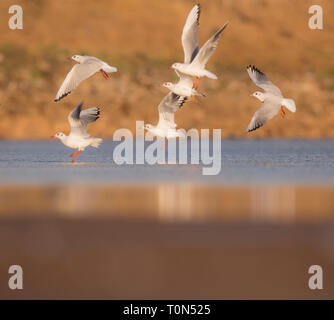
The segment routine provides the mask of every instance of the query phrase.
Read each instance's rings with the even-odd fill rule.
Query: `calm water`
[[[0,141],[0,283],[8,283],[8,266],[19,262],[24,268],[26,285],[20,298],[133,298],[172,299],[273,298],[333,298],[334,288],[334,242],[334,140],[307,141],[303,140],[222,140],[222,171],[217,176],[202,176],[202,165],[117,165],[113,160],[113,152],[117,143],[106,140],[99,149],[87,149],[73,165],[69,156],[73,151],[65,147],[57,140],[20,142]],[[308,290],[308,267],[313,264],[321,265],[325,271],[324,290]],[[0,297],[17,299],[17,293],[5,286],[0,287]]]
[[[113,159],[113,153],[115,146],[120,142],[105,141],[99,149],[90,148],[80,155],[76,163],[72,164],[69,155],[74,151],[65,147],[58,141],[0,141],[0,184],[15,183],[24,183],[28,184],[37,183],[57,184],[72,183],[96,183],[115,184],[171,182],[211,183],[217,185],[268,183],[277,184],[334,184],[334,140],[222,140],[221,172],[214,176],[202,176],[203,165],[177,165],[173,164],[165,165],[117,165]]]

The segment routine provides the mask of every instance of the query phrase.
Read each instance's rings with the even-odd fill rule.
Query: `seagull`
[[[200,12],[200,5],[198,4],[193,7],[188,16],[182,32],[182,44],[184,51],[184,59],[185,63],[190,63],[194,58],[198,52],[199,49],[198,44],[198,32]],[[192,97],[192,100],[196,103],[198,103],[194,96],[206,96],[203,94],[198,92],[193,86],[193,81],[192,76],[181,72],[175,69],[175,71],[179,79],[179,81],[175,84],[170,82],[166,82],[162,85],[167,88],[171,91],[180,96]]]
[[[144,129],[145,129],[153,135],[169,139],[167,138],[183,137],[183,134],[179,132],[175,129],[177,126],[174,121],[174,113],[181,108],[187,99],[186,97],[181,96],[177,95],[170,91],[162,100],[158,106],[159,117],[159,121],[156,126],[149,124],[144,125]]]
[[[256,85],[264,90],[264,92],[257,91],[250,95],[260,100],[262,103],[259,109],[255,113],[252,118],[246,131],[247,132],[253,131],[259,128],[264,125],[267,121],[272,119],[279,111],[283,119],[285,115],[284,106],[289,110],[294,113],[296,110],[296,106],[294,100],[290,99],[285,99],[282,94],[279,88],[272,83],[266,75],[259,70],[254,66],[248,66],[247,69],[249,76],[254,83]]]
[[[117,68],[109,65],[105,62],[95,57],[78,55],[74,55],[68,59],[78,62],[78,64],[75,64],[71,70],[67,75],[58,92],[54,100],[56,102],[60,100],[72,92],[80,83],[94,74],[99,71],[100,71],[105,79],[108,79],[109,77],[108,73],[117,72]]]
[[[170,82],[166,82],[162,85],[167,88],[175,94],[180,96],[191,97],[192,101],[196,103],[197,105],[198,101],[194,97],[197,96],[205,97],[205,94],[201,93],[194,88],[193,86],[193,82],[192,77],[176,70],[175,71],[179,78],[179,81],[175,84],[174,84]]]
[[[68,136],[61,132],[57,132],[52,138],[56,138],[60,140],[64,145],[70,148],[77,149],[79,150],[70,155],[74,157],[72,162],[73,164],[81,152],[85,150],[86,147],[91,146],[98,148],[101,143],[104,140],[100,138],[91,137],[87,130],[87,125],[92,122],[95,122],[99,117],[100,112],[99,107],[95,107],[84,110],[82,109],[83,101],[68,115],[68,120],[70,124],[71,130]]]
[[[175,63],[169,67],[182,73],[197,78],[193,83],[193,88],[197,89],[202,77],[206,76],[211,79],[217,79],[217,76],[204,68],[206,64],[216,48],[220,37],[229,22],[226,22],[199,50],[198,41],[198,33],[200,10],[200,5],[195,5],[190,12],[186,21],[182,34],[182,43],[184,51],[184,63]]]

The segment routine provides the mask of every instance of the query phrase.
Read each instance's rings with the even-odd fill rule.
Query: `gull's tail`
[[[195,95],[202,97],[206,97],[206,95],[205,94],[200,92],[196,90]]]
[[[94,138],[92,144],[90,145],[96,148],[98,148],[101,143],[102,143],[103,139],[101,138]]]
[[[296,112],[296,106],[294,100],[290,99],[283,99],[282,104],[284,106],[289,110],[292,112]]]
[[[105,71],[107,73],[111,73],[116,72],[118,71],[116,67],[111,66],[106,63],[105,62],[102,68],[104,72]]]
[[[205,76],[206,76],[211,79],[216,80],[219,78],[213,73],[205,69]]]

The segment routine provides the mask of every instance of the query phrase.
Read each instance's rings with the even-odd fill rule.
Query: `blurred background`
[[[134,132],[136,119],[155,124],[158,120],[157,106],[167,91],[160,85],[166,81],[176,81],[176,74],[167,68],[171,63],[183,60],[181,34],[187,15],[196,2],[189,0],[73,0],[69,1],[15,0],[23,9],[23,30],[10,30],[8,9],[14,1],[0,0],[0,298],[24,299],[28,298],[155,299],[311,299],[334,298],[334,96],[334,1],[323,0],[202,0],[199,35],[201,45],[227,20],[231,21],[207,67],[219,77],[217,81],[203,79],[199,90],[207,94],[198,105],[188,102],[175,115],[178,128],[222,128],[221,172],[215,176],[202,176],[202,165],[118,165],[112,157],[117,142],[109,140],[117,128],[128,128]],[[277,116],[260,129],[249,134],[243,133],[260,102],[248,95],[258,90],[248,77],[245,67],[253,63],[280,87],[285,97],[294,99],[297,106],[296,114],[288,113],[284,119]],[[86,107],[101,106],[101,118],[89,128],[91,135],[106,138],[99,149],[87,149],[74,164],[70,163],[70,151],[59,142],[45,140],[58,131],[69,132],[67,114],[83,99]],[[66,58],[75,54],[94,55],[119,68],[107,82],[99,73],[84,82],[68,96],[55,104],[53,98],[73,63]],[[13,291],[8,288],[8,267],[15,264],[21,265],[24,273],[24,289]],[[310,30],[308,9],[313,3],[323,7],[324,30]],[[324,275],[324,290],[310,290],[308,269],[312,265],[321,265]]]
[[[167,69],[174,61],[183,61],[181,34],[186,17],[195,1],[183,0],[144,0],[101,0],[94,2],[85,0],[59,1],[30,0],[14,2],[24,8],[24,30],[9,30],[8,25],[8,9],[12,1],[2,0],[0,4],[0,116],[0,138],[47,138],[57,130],[67,132],[68,126],[66,117],[70,110],[83,99],[87,107],[97,105],[101,107],[102,115],[98,125],[92,126],[92,135],[111,137],[116,128],[128,128],[134,131],[136,119],[153,123],[157,122],[157,107],[167,89],[160,87],[164,81],[177,81],[175,73]],[[206,79],[202,82],[200,90],[208,95],[199,106],[190,102],[176,114],[176,122],[180,128],[222,128],[224,137],[286,137],[313,138],[334,136],[334,23],[333,19],[334,5],[332,1],[320,0],[315,3],[323,7],[324,27],[322,31],[308,29],[308,9],[315,2],[310,0],[237,0],[203,0],[200,20],[199,39],[201,45],[221,26],[229,19],[231,23],[223,34],[217,49],[208,64],[208,69],[219,75],[217,81]],[[250,80],[245,69],[248,64],[253,64],[268,75],[273,82],[281,88],[284,96],[295,99],[297,106],[297,114],[288,113],[284,120],[276,117],[260,130],[247,135],[244,131],[260,102],[248,95],[257,89]],[[97,56],[120,70],[106,82],[99,73],[83,83],[69,96],[57,103],[53,102],[58,89],[74,62],[67,61],[67,57],[76,54],[83,54]]]

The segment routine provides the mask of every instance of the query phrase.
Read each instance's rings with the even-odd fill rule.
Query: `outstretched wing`
[[[158,127],[169,129],[170,128],[175,129],[176,125],[174,121],[174,113],[178,110],[180,109],[187,99],[186,97],[181,96],[177,95],[172,92],[169,92],[162,100],[160,103],[158,107],[159,117]]]
[[[77,88],[80,83],[94,74],[101,69],[101,62],[94,59],[89,59],[83,63],[74,65],[70,72],[67,75],[59,90],[58,91],[54,100],[56,102],[60,100],[72,92],[76,88]]]
[[[87,127],[89,123],[96,121],[99,117],[100,111],[98,107],[95,107],[87,109],[82,111],[82,107],[83,103],[82,101],[68,116],[68,120],[70,124],[71,130],[70,134],[73,135],[77,135],[85,138],[90,136],[87,130]]]
[[[249,75],[249,76],[254,83],[256,85],[261,88],[267,92],[270,92],[276,95],[282,96],[282,94],[279,88],[272,83],[266,75],[254,66],[249,66],[247,67],[247,71]]]
[[[200,5],[198,4],[193,7],[188,16],[182,32],[182,44],[184,51],[184,63],[190,63],[195,57],[199,50],[198,43],[198,31],[199,25],[200,9]]]
[[[270,100],[265,100],[259,108],[254,114],[246,130],[246,132],[250,132],[255,130],[263,126],[267,121],[271,119],[278,113],[280,107],[280,103],[274,102]]]
[[[227,26],[229,22],[226,22],[223,27],[220,28],[207,42],[203,45],[194,59],[192,63],[192,65],[200,68],[205,68],[205,66],[207,62],[213,53],[217,46],[218,42],[219,39],[222,33]]]

